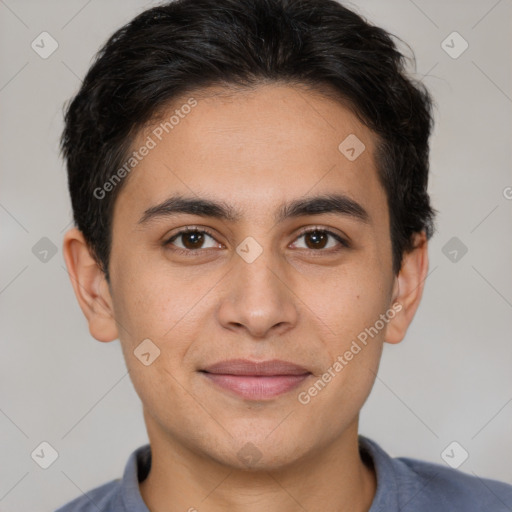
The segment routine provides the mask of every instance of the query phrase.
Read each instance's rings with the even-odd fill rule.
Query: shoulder
[[[55,511],[56,512],[115,512],[134,511],[149,512],[140,494],[139,484],[148,474],[151,464],[151,449],[149,443],[136,449],[129,457],[124,470],[123,477],[111,481],[84,493],[80,496]]]
[[[58,509],[54,512],[98,512],[98,510],[107,512],[118,510],[122,510],[116,505],[119,498],[120,482],[122,482],[118,478],[86,492]]]
[[[498,481],[463,472],[444,465],[406,457],[394,458],[389,455],[374,441],[359,435],[360,452],[362,456],[372,460],[377,476],[377,490],[371,512],[379,510],[399,510],[403,512],[452,512],[457,509],[465,512],[480,512],[484,511],[503,512],[512,512],[512,485]]]
[[[466,473],[440,464],[432,463],[411,458],[398,458],[394,460],[396,468],[398,481],[403,490],[402,501],[401,505],[405,508],[406,504],[412,511],[415,503],[424,505],[426,511],[429,506],[436,505],[436,510],[454,510],[454,506],[466,512],[478,511],[509,512],[512,508],[512,485],[502,482]]]

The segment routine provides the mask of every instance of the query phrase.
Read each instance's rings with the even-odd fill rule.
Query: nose
[[[293,283],[290,277],[290,270],[283,261],[272,255],[272,251],[268,248],[255,260],[249,263],[237,255],[234,255],[233,268],[225,282],[221,300],[217,310],[218,320],[223,327],[232,331],[244,332],[254,338],[260,339],[285,333],[296,325],[298,320],[298,300],[293,291]]]

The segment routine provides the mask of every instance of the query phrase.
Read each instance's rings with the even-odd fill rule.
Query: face
[[[115,203],[110,268],[111,284],[104,303],[114,319],[108,327],[89,316],[91,333],[104,342],[119,336],[133,384],[142,401],[149,433],[230,466],[245,467],[249,457],[261,467],[277,467],[314,453],[352,429],[374,382],[384,341],[399,342],[414,311],[399,302],[399,279],[393,275],[388,210],[385,192],[379,182],[374,157],[376,139],[373,133],[340,103],[304,89],[281,85],[266,85],[250,91],[219,94],[216,88],[194,95],[196,106],[179,110],[189,98],[175,104],[162,118],[169,119],[177,108],[182,114],[167,134],[154,125],[139,135],[133,150],[147,144],[149,136],[155,144],[131,172]],[[205,372],[212,364],[239,358],[254,362],[281,360],[302,368],[296,371],[276,367],[265,377],[249,376],[246,367],[234,365],[244,376],[228,376],[229,368],[214,374]]]

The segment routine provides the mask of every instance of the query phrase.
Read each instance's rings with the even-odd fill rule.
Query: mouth
[[[288,392],[297,387],[312,374],[303,367],[283,360],[271,360],[256,362],[244,359],[232,359],[214,364],[200,371],[207,379],[211,383],[219,389],[229,392],[248,400],[261,400],[270,399]]]

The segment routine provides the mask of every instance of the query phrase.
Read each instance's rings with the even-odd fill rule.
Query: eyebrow
[[[281,222],[287,219],[308,215],[316,215],[331,213],[348,217],[366,224],[370,224],[370,216],[362,205],[344,194],[327,194],[323,195],[303,198],[294,200],[281,206],[275,216],[275,222]],[[204,198],[177,196],[172,196],[160,203],[145,210],[138,223],[145,224],[160,218],[166,218],[181,214],[188,214],[214,218],[231,222],[237,222],[244,216],[228,204],[222,201],[216,201]]]

